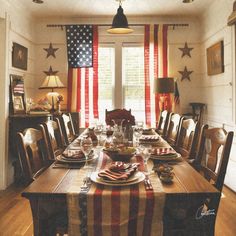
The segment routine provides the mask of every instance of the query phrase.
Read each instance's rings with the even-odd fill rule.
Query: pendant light
[[[119,8],[117,10],[117,14],[113,17],[112,27],[106,31],[109,33],[114,34],[125,34],[132,33],[133,31],[133,29],[130,29],[128,26],[128,22],[126,16],[124,14],[122,6],[122,1],[125,1],[123,0],[116,0],[119,1]]]

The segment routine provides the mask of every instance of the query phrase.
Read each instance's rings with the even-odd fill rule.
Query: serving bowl
[[[135,155],[136,151],[137,150],[133,147],[123,147],[121,148],[104,148],[103,151],[114,161],[116,161],[129,162],[131,158]]]

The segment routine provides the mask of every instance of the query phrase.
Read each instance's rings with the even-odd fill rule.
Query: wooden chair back
[[[114,126],[114,123],[115,121],[116,124],[121,125],[122,119],[123,121],[122,125],[123,124],[124,126],[131,125],[135,125],[135,118],[131,113],[131,109],[128,110],[124,109],[116,109],[109,111],[106,108],[105,113],[105,120],[107,125]],[[113,123],[113,119],[114,121]]]
[[[33,128],[27,128],[23,133],[19,132],[17,134],[17,149],[20,162],[23,176],[23,182],[27,184],[31,183],[34,179],[44,171],[50,164],[49,157],[49,153],[48,151],[46,142],[41,131]]]
[[[169,125],[167,131],[166,141],[173,147],[175,147],[176,146],[179,135],[181,125],[184,118],[180,115],[175,113],[172,113],[170,117]]]
[[[180,129],[179,135],[176,146],[176,151],[179,152],[184,159],[195,159],[196,152],[196,148],[198,139],[199,129],[198,122],[196,122],[192,119],[184,119],[181,124]]]
[[[63,140],[63,136],[60,124],[58,119],[56,120],[50,120],[44,123],[40,124],[40,130],[42,131],[44,138],[47,142],[49,152],[52,159],[56,159],[56,157],[62,153],[64,149],[64,144],[63,146],[64,141]]]
[[[160,113],[158,124],[157,127],[156,132],[164,138],[166,137],[167,133],[168,126],[170,121],[170,118],[172,113],[171,113],[166,110],[165,110]]]
[[[63,114],[59,117],[55,119],[58,119],[61,126],[62,132],[64,138],[64,142],[66,146],[70,144],[76,137],[75,131],[72,119],[70,113],[66,114]]]
[[[220,191],[222,191],[225,176],[227,168],[233,137],[233,131],[227,132],[222,128],[212,128],[210,129],[206,129],[201,135],[200,140],[200,144],[196,162],[196,165],[199,172],[202,173],[205,178],[210,182],[212,182],[215,187]]]

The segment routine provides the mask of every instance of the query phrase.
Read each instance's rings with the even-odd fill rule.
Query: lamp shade
[[[120,6],[117,10],[117,14],[113,17],[112,27],[106,31],[109,33],[114,34],[125,34],[132,33],[133,31],[133,29],[130,29],[128,26],[128,22],[126,16],[124,14],[123,9],[120,4]]]
[[[46,77],[42,84],[39,88],[40,89],[51,89],[53,90],[55,88],[65,88],[65,87],[61,81],[60,80],[58,76],[54,75],[50,75],[46,76]]]
[[[159,78],[154,80],[154,93],[158,93],[162,94],[167,93],[174,93],[175,89],[175,87],[174,78],[169,77]]]

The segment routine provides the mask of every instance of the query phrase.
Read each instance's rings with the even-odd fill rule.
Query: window
[[[143,47],[135,46],[124,46],[122,51],[123,57],[123,62],[122,60],[123,68],[123,88],[124,92],[123,96],[124,100],[124,108],[132,108],[132,113],[136,118],[136,120],[140,120],[145,121],[145,113],[144,111],[145,105],[144,72],[144,51]]]
[[[131,109],[134,116],[135,116],[136,120],[143,121],[145,120],[145,105],[144,72],[144,51],[143,46],[133,43],[117,43],[112,44],[99,44],[99,57],[98,61],[99,67],[98,66],[99,80],[99,100],[98,104],[99,108],[99,119],[104,122],[105,118],[105,109],[111,110],[117,108],[122,108]],[[122,56],[117,59],[117,55],[121,55]]]
[[[101,120],[105,120],[105,109],[109,110],[113,109],[113,94],[114,88],[113,90],[114,78],[114,70],[115,72],[114,63],[114,57],[115,53],[114,48],[113,46],[101,46],[103,47],[99,47],[98,70],[99,80],[99,92],[98,99],[99,115],[99,119]]]

